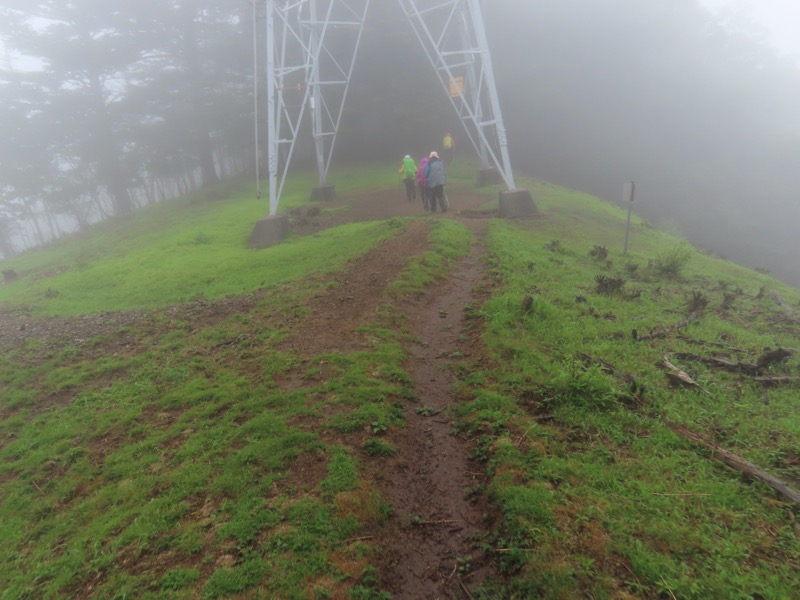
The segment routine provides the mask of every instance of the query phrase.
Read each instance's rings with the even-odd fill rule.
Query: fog
[[[796,284],[800,283],[795,226],[800,215],[797,199],[800,146],[800,72],[792,60],[777,58],[769,46],[739,34],[728,34],[698,3],[687,0],[667,2],[565,0],[527,3],[522,10],[518,3],[500,0],[486,16],[505,104],[516,165],[536,176],[584,190],[613,201],[619,201],[624,180],[637,181],[637,212],[685,235],[693,242],[749,266],[767,269]]]
[[[800,73],[795,62],[778,56],[765,42],[725,28],[696,0],[536,0],[484,0],[482,4],[515,171],[620,202],[624,182],[637,181],[636,212],[720,255],[800,285],[795,223],[800,222],[796,190],[800,189]],[[0,10],[5,59],[0,77],[0,250],[7,256],[103,219],[231,178],[254,175],[252,3],[241,1],[141,0],[135,3],[88,0],[5,0]],[[460,132],[460,124],[395,0],[373,0],[347,103],[334,162],[376,168],[376,159],[390,160],[435,148],[445,130]],[[298,150],[299,165],[311,155],[308,140]],[[261,53],[263,49],[263,22],[258,24]]]

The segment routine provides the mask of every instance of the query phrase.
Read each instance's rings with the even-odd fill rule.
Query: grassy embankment
[[[291,335],[282,318],[304,314],[302,299],[318,293],[325,274],[397,232],[403,221],[350,225],[254,253],[242,244],[264,204],[239,191],[226,200],[154,206],[124,223],[105,224],[90,238],[66,242],[9,262],[24,278],[0,289],[2,308],[26,306],[31,314],[74,315],[100,311],[158,307],[267,289],[250,311],[208,322],[157,311],[154,325],[122,331],[132,342],[108,352],[109,335],[63,346],[34,338],[0,358],[3,404],[0,408],[0,527],[5,541],[0,556],[1,597],[220,597],[249,590],[269,598],[386,597],[376,588],[375,545],[366,535],[380,528],[389,510],[362,467],[392,453],[391,432],[403,426],[401,406],[416,399],[403,363],[403,338],[387,306],[382,322],[364,325],[373,346],[369,352],[325,354],[307,362],[280,343]],[[798,329],[760,286],[776,287],[785,300],[795,302],[799,294],[767,278],[695,252],[636,219],[630,255],[620,256],[624,214],[583,195],[525,180],[546,216],[530,225],[494,220],[489,231],[493,296],[482,306],[469,307],[468,315],[484,327],[485,361],[457,364],[462,403],[454,410],[490,476],[487,492],[502,514],[498,529],[479,542],[497,560],[506,579],[486,586],[482,598],[575,597],[789,598],[800,585],[800,549],[790,507],[762,485],[744,481],[667,427],[683,423],[789,481],[798,482],[798,419],[792,386],[765,388],[746,377],[675,359],[704,389],[672,388],[656,364],[667,351],[754,361],[766,347],[797,347]],[[467,252],[467,230],[451,221],[436,221],[430,242],[435,252],[414,261],[393,288],[408,294],[445,271],[449,261]],[[634,341],[630,334],[678,323],[694,290],[710,301],[698,320],[664,339]],[[632,402],[626,383],[583,360],[584,353],[633,377],[644,391]],[[352,174],[336,186],[340,194],[363,187],[394,184],[392,176],[367,181]],[[625,277],[618,293],[598,293],[595,276]],[[588,255],[596,244],[608,247],[610,264]],[[297,384],[288,392],[276,384],[288,371]],[[290,190],[284,208],[300,202],[301,194]],[[528,314],[520,309],[525,294],[534,298]],[[796,372],[795,359],[773,371]],[[724,292],[734,294],[728,308],[720,308]]]
[[[768,348],[797,348],[800,329],[768,292],[777,287],[784,300],[796,305],[799,294],[767,277],[702,254],[637,220],[628,257],[623,255],[624,213],[593,199],[546,185],[531,185],[547,217],[528,227],[496,220],[490,228],[490,242],[497,292],[483,307],[474,307],[474,316],[485,321],[484,339],[493,368],[473,371],[474,365],[462,365],[465,428],[479,437],[477,455],[485,460],[491,477],[488,492],[503,513],[502,526],[490,544],[510,580],[492,587],[488,597],[549,598],[598,597],[791,598],[800,587],[800,529],[795,524],[792,506],[765,486],[745,481],[673,431],[669,424],[686,426],[795,485],[800,481],[800,420],[797,416],[797,384],[769,388],[748,376],[706,366],[699,358],[724,357],[737,362],[755,362]],[[663,338],[636,341],[632,329],[642,336],[678,323],[690,313],[695,292],[708,302],[695,321]],[[669,385],[659,362],[668,353],[703,389]],[[597,276],[625,280],[618,292],[601,292]],[[797,359],[770,367],[776,373],[797,374]],[[597,245],[610,250],[607,260],[591,256]],[[532,308],[525,314],[521,304],[526,295],[533,297]],[[596,360],[608,362],[619,374],[614,376]],[[633,395],[629,383],[618,375],[627,375],[637,384]]]

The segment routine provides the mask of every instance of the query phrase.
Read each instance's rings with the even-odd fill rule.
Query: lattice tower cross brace
[[[268,161],[270,184],[270,215],[275,215],[306,107],[310,107],[320,185],[325,183],[370,0],[265,0],[267,33]],[[398,0],[422,45],[466,131],[468,138],[486,167],[491,163],[497,168],[510,191],[515,187],[509,156],[507,140],[479,0]],[[292,111],[284,93],[284,79],[302,70],[305,75],[305,89],[299,110]],[[335,48],[326,44],[326,36],[331,28],[352,28],[355,43],[345,50],[346,56],[335,56]],[[320,56],[326,56],[337,72],[335,78],[321,73]],[[450,93],[456,80],[464,81],[463,93]],[[338,86],[339,92],[334,99],[328,91]],[[281,137],[282,124],[289,136]]]

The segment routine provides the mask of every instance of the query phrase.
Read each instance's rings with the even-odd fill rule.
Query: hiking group
[[[450,206],[445,192],[446,178],[446,171],[445,164],[441,159],[436,151],[432,151],[429,155],[422,158],[418,166],[410,155],[405,156],[399,172],[402,173],[406,191],[406,199],[410,202],[416,199],[416,193],[418,188],[424,209],[433,213],[437,212],[437,207],[444,213]],[[448,132],[444,139],[444,147],[447,152],[448,164],[454,156],[455,146],[452,137]]]

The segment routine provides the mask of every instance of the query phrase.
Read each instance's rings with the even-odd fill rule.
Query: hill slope
[[[242,202],[194,204],[188,219],[158,217],[163,227],[143,248],[134,222],[109,233],[103,247],[120,249],[107,258],[95,239],[61,248],[55,258],[25,257],[14,265],[24,278],[3,287],[0,431],[0,529],[5,536],[0,582],[6,597],[198,597],[345,598],[790,597],[800,583],[800,543],[793,502],[723,466],[706,448],[682,435],[687,429],[755,463],[795,488],[800,486],[800,440],[793,379],[771,384],[757,378],[797,375],[797,358],[767,351],[797,346],[800,324],[793,311],[799,294],[767,278],[705,255],[635,219],[630,254],[621,256],[624,214],[592,198],[528,180],[544,217],[519,223],[493,219],[491,196],[468,190],[462,183],[449,191],[452,208],[446,215],[425,216],[396,190],[352,193],[317,214],[298,202],[291,216],[297,236],[278,247],[254,253],[235,241],[246,229]],[[126,265],[127,277],[104,277]],[[115,245],[128,226],[125,248]]]

